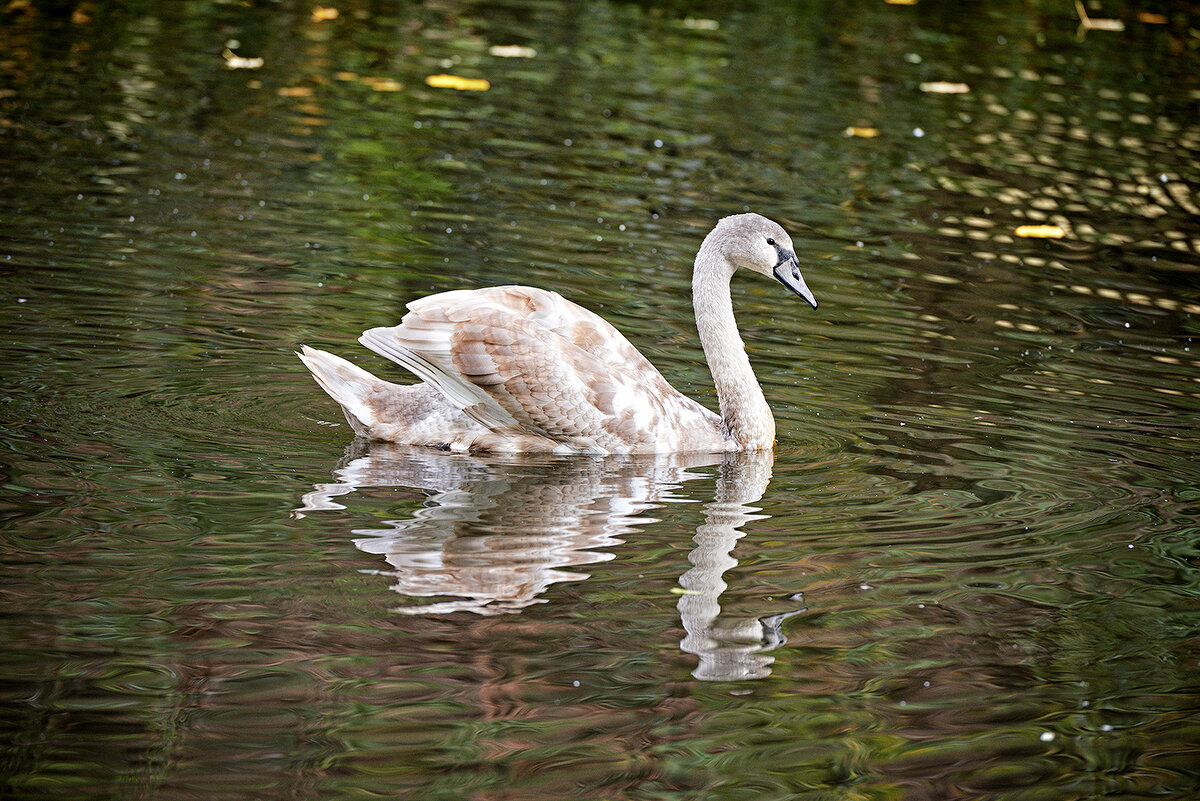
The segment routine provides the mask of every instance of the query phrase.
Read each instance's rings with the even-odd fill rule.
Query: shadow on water
[[[674,492],[684,483],[708,478],[696,468],[717,467],[716,485],[711,501],[704,503],[704,522],[697,527],[688,559],[693,566],[680,577],[678,609],[686,635],[680,647],[700,660],[692,675],[701,680],[741,680],[767,677],[773,658],[766,653],[786,642],[779,624],[803,610],[753,617],[721,615],[720,596],[727,586],[722,577],[739,563],[732,553],[747,523],[766,518],[752,505],[763,497],[772,474],[772,454],[691,454],[650,457],[488,458],[356,440],[334,474],[335,482],[319,484],[304,495],[296,516],[345,509],[354,493],[377,488],[411,487],[424,493],[423,506],[405,520],[384,520],[385,529],[354,528],[355,545],[366,553],[381,555],[393,570],[380,572],[395,579],[394,591],[410,599],[453,598],[429,603],[408,603],[394,610],[404,614],[443,614],[466,611],[486,616],[518,611],[544,601],[543,592],[555,583],[588,579],[588,574],[567,569],[611,560],[618,547],[656,519],[647,515],[666,503],[687,501]]]

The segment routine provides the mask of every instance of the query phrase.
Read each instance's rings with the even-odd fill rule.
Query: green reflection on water
[[[4,341],[0,569],[0,774],[8,797],[155,797],[666,798],[1185,796],[1195,792],[1196,404],[1196,62],[1187,8],[1152,24],[1121,8],[1126,31],[1075,38],[1077,20],[1066,6],[855,3],[838,9],[778,4],[346,4],[335,22],[314,22],[309,8],[200,3],[33,4],[0,11],[0,336]],[[796,316],[750,282],[734,288],[749,351],[778,416],[781,445],[762,499],[727,495],[750,484],[714,464],[649,474],[618,465],[488,464],[449,484],[440,455],[382,460],[399,475],[330,495],[349,432],[290,353],[302,341],[349,353],[359,330],[395,321],[408,300],[431,291],[512,281],[555,288],[611,319],[685,392],[712,402],[690,318],[689,263],[712,219],[747,205],[786,222],[822,302],[821,314]],[[423,78],[442,71],[490,80],[486,93],[434,91]],[[1018,224],[1061,224],[1064,240],[1022,240]],[[228,70],[220,54],[231,39],[261,70]],[[698,681],[715,663],[760,680]],[[534,59],[493,57],[491,44],[531,45]],[[921,92],[929,81],[965,81],[966,95]],[[294,512],[317,491],[342,507]],[[437,604],[475,611],[397,615]],[[875,127],[877,138],[844,137],[847,126]]]

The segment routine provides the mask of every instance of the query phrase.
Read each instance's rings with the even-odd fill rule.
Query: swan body
[[[550,291],[520,285],[445,292],[411,302],[399,326],[369,329],[359,339],[363,345],[412,371],[422,382],[405,386],[389,383],[334,355],[304,345],[299,355],[322,388],[339,403],[356,434],[377,440],[463,451],[582,453],[649,453],[766,450],[774,447],[775,423],[751,368],[734,321],[729,283],[738,266],[775,277],[816,308],[816,301],[802,279],[789,235],[777,224],[757,214],[742,214],[722,219],[704,240],[694,264],[693,295],[698,333],[716,385],[720,416],[678,392],[626,338],[602,318]]]

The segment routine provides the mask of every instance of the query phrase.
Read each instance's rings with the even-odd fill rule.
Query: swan
[[[790,237],[780,225],[756,213],[723,217],[703,240],[693,267],[693,301],[698,333],[717,391],[720,415],[679,393],[609,322],[553,292],[519,285],[444,292],[412,301],[399,326],[367,329],[358,340],[366,347],[412,371],[422,382],[405,386],[389,383],[337,356],[304,345],[298,355],[320,385],[341,407],[355,434],[376,440],[470,452],[614,454],[753,451],[773,449],[776,425],[748,359],[733,316],[729,282],[738,267],[773,277],[816,309],[817,302],[802,277]]]

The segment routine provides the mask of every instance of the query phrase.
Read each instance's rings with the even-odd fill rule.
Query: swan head
[[[818,302],[807,286],[801,273],[791,238],[779,224],[755,213],[745,213],[722,218],[706,240],[706,246],[711,242],[734,268],[744,268],[776,279],[815,308]]]

